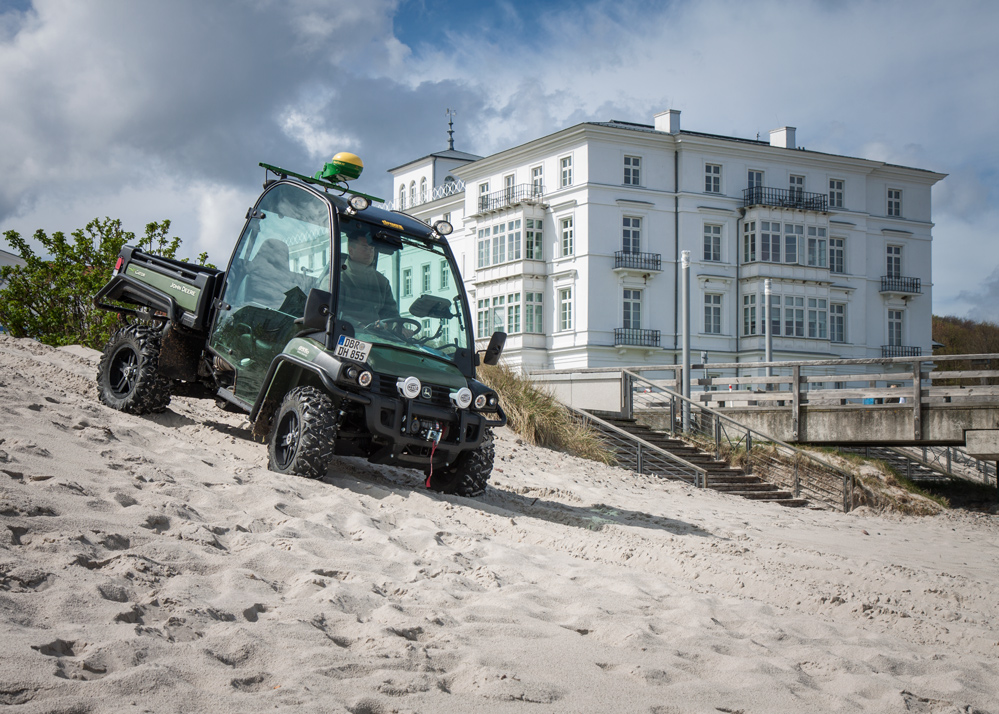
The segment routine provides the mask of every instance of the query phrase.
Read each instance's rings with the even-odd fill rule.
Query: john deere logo
[[[432,389],[428,386],[424,386],[421,393],[423,398],[429,400],[432,395]]]

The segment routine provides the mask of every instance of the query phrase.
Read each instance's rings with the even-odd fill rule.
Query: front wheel
[[[116,331],[104,348],[97,375],[99,401],[110,407],[126,413],[139,414],[163,412],[171,400],[171,382],[157,372],[161,345],[161,330],[155,327],[133,324]]]
[[[326,394],[314,387],[298,387],[287,393],[272,421],[272,427],[268,442],[269,469],[279,473],[297,475],[313,479],[323,478],[333,454],[337,430],[332,402]]]
[[[478,448],[473,451],[462,452],[451,465],[433,473],[429,481],[430,489],[447,494],[469,497],[477,497],[485,492],[488,480],[493,468],[495,453],[492,430],[487,428],[483,441]]]

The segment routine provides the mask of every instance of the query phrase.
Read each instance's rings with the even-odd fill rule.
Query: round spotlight
[[[450,235],[453,231],[453,227],[448,221],[440,220],[433,224],[433,229],[438,233],[443,236]]]
[[[479,394],[475,399],[474,404],[475,408],[480,410],[484,408],[487,402],[487,397],[483,394]]]
[[[346,377],[351,380],[355,380],[357,378],[359,371],[355,366],[349,366],[345,372]]]
[[[367,388],[371,384],[373,377],[372,372],[366,370],[361,372],[357,379],[359,386]]]
[[[473,397],[471,391],[466,387],[464,387],[455,392],[450,395],[450,398],[455,405],[460,409],[467,409],[471,404]]]
[[[364,196],[352,195],[348,202],[351,207],[356,211],[362,211],[366,209],[370,206],[370,200]]]
[[[419,396],[422,387],[420,380],[414,376],[404,378],[406,379],[400,378],[397,381],[397,388],[401,395],[409,399],[413,399]]]

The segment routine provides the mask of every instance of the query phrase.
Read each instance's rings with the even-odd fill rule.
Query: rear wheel
[[[433,490],[448,494],[469,497],[476,497],[484,494],[493,466],[495,453],[492,430],[486,429],[485,438],[476,450],[464,452],[449,466],[443,469],[435,470],[429,481],[429,487]]]
[[[337,430],[332,402],[326,394],[314,387],[298,387],[287,393],[273,418],[268,444],[269,468],[277,473],[292,474],[314,479],[323,478],[333,454]]]
[[[155,327],[133,324],[125,327],[116,332],[105,346],[97,374],[99,401],[112,408],[128,413],[141,414],[163,412],[171,400],[171,381],[158,373],[161,343],[161,330]]]

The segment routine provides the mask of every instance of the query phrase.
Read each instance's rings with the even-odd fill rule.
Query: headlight
[[[420,393],[422,384],[419,379],[414,376],[397,379],[397,389],[402,396],[409,399],[415,399]]]
[[[356,211],[362,211],[366,209],[370,206],[370,200],[364,196],[354,195],[348,200],[349,205]]]
[[[448,221],[441,220],[434,223],[432,227],[436,232],[442,236],[446,236],[452,233],[453,227]]]
[[[487,402],[487,398],[485,394],[480,394],[475,398],[474,405],[477,410],[482,410],[486,406]]]
[[[473,399],[471,391],[466,386],[453,393],[450,396],[451,401],[460,409],[467,409],[470,405]]]
[[[361,372],[357,379],[359,386],[367,388],[371,384],[373,377],[372,372],[366,370]]]

